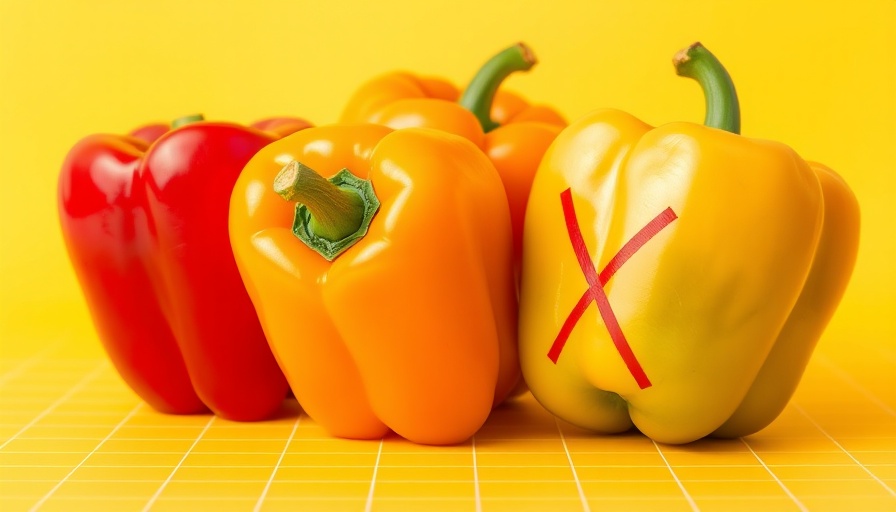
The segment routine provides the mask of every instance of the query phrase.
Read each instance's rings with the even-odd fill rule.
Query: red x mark
[[[678,217],[670,207],[667,208],[648,223],[625,244],[598,275],[583,238],[575,212],[570,189],[561,192],[561,201],[567,229],[573,248],[589,286],[577,303],[563,324],[548,353],[548,357],[556,364],[561,352],[573,329],[592,301],[596,302],[600,314],[614,344],[627,367],[642,390],[652,385],[631,349],[612,310],[603,287],[624,263],[649,240]]]

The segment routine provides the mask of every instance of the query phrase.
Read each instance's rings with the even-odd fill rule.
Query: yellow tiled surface
[[[757,435],[735,440],[706,440],[684,446],[659,445],[635,433],[617,436],[594,436],[555,420],[528,396],[498,410],[475,437],[463,445],[447,447],[418,446],[393,437],[370,442],[331,439],[293,403],[286,403],[278,419],[257,424],[239,424],[207,416],[176,417],[158,414],[140,403],[102,358],[74,356],[59,346],[32,354],[18,349],[17,357],[0,360],[0,507],[3,511],[154,510],[275,511],[279,510],[414,511],[660,511],[896,510],[896,358],[885,346],[875,354],[817,353],[793,401],[775,423]]]

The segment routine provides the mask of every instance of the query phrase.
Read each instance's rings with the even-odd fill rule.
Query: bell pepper
[[[420,77],[404,72],[389,73],[364,84],[350,99],[341,117],[342,122],[373,122],[394,128],[423,127],[435,128],[465,137],[473,142],[489,156],[501,176],[510,207],[514,237],[515,271],[519,273],[522,245],[523,219],[533,177],[541,159],[548,146],[567,123],[561,115],[550,107],[530,104],[516,94],[499,89],[504,80],[515,72],[528,70],[537,63],[536,55],[526,44],[519,43],[496,54],[479,70],[461,95],[455,86],[440,78]]]
[[[165,413],[188,414],[210,411],[230,420],[255,420],[269,417],[280,405],[287,392],[287,384],[268,347],[256,315],[238,273],[229,244],[227,218],[230,194],[240,170],[254,153],[277,138],[274,134],[229,123],[195,122],[161,135],[158,124],[136,130],[133,135],[92,135],[76,144],[65,159],[59,181],[59,212],[64,239],[101,342],[122,379],[150,406]],[[280,125],[302,126],[303,121],[282,119]],[[197,116],[175,121],[179,125]]]
[[[740,116],[736,92],[727,71],[699,42],[675,55],[676,72],[699,82],[707,103],[705,126],[680,121],[655,128],[621,111],[600,109],[575,122],[555,139],[537,172],[527,211],[521,296],[520,355],[524,377],[537,400],[561,419],[600,433],[617,433],[634,427],[660,443],[686,443],[706,436],[737,437],[757,432],[774,420],[791,398],[818,339],[841,298],[856,260],[860,207],[845,182],[827,167],[805,161],[784,144],[739,136]]]
[[[516,292],[510,263],[512,256],[509,212],[500,179],[490,161],[472,143],[458,136],[431,129],[392,130],[377,124],[324,126],[301,131],[265,147],[250,160],[234,187],[230,210],[230,236],[237,264],[272,348],[303,410],[335,437],[378,440],[391,430],[416,443],[451,444],[471,437],[520,379],[516,343]]]
[[[271,117],[253,122],[248,126],[274,134],[278,138],[311,126],[308,121],[300,118],[288,117]],[[132,130],[128,135],[141,139],[149,143],[154,141],[169,131],[172,127],[167,124],[161,123],[151,123]],[[187,116],[177,121],[180,123],[186,123],[196,119],[191,116]]]
[[[170,130],[170,126],[162,123],[152,123],[150,124],[144,125],[137,128],[128,133],[129,136],[137,138],[150,144]]]

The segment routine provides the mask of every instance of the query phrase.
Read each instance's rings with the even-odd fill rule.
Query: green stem
[[[704,93],[706,105],[705,125],[738,134],[740,133],[740,110],[736,91],[731,77],[718,59],[700,43],[696,42],[690,46],[679,51],[672,60],[678,75],[694,79],[699,83]]]
[[[180,117],[175,119],[171,124],[172,129],[178,128],[182,126],[196,122],[204,121],[204,115],[196,113],[198,114],[192,114]]]
[[[369,225],[379,206],[379,202],[369,181],[358,178],[345,168],[328,180],[322,177],[314,170],[297,161],[291,161],[277,174],[273,185],[275,192],[288,201],[297,201],[292,232],[304,243],[330,261],[361,239],[367,232]]]
[[[528,46],[521,42],[502,51],[494,56],[481,67],[460,98],[459,103],[477,117],[484,131],[488,132],[500,126],[491,119],[491,110],[495,95],[502,82],[513,72],[528,70],[538,62],[532,50]]]

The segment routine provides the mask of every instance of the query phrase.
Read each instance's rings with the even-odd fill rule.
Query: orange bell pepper
[[[433,444],[458,443],[472,436],[520,380],[516,342],[516,293],[511,267],[512,253],[509,212],[499,177],[488,158],[466,139],[430,128],[394,131],[381,125],[367,124],[309,128],[264,147],[248,163],[235,186],[230,205],[230,236],[235,258],[270,345],[305,412],[334,436],[377,440],[391,430],[414,442]],[[302,204],[283,200],[278,193]]]
[[[426,127],[439,129],[462,136],[473,142],[489,156],[501,176],[510,207],[514,244],[514,267],[518,276],[520,270],[524,213],[535,172],[549,145],[567,123],[559,113],[547,106],[529,104],[518,95],[498,89],[504,80],[516,71],[527,71],[538,62],[531,48],[519,42],[492,57],[478,72],[462,95],[454,85],[440,78],[420,77],[404,72],[389,73],[364,84],[350,99],[341,117],[342,123],[371,122],[397,129],[412,127]]]

